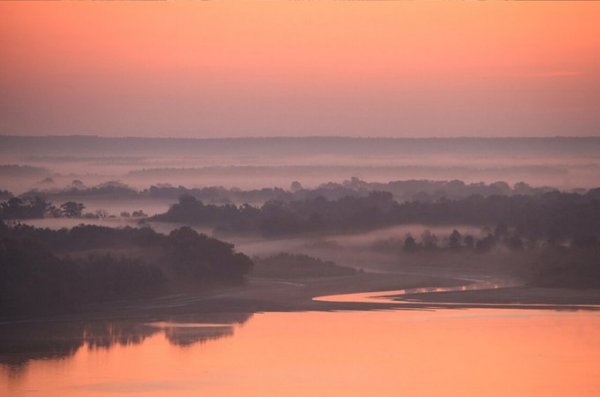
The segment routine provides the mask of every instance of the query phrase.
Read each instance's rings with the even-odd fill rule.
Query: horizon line
[[[400,140],[404,139],[417,140],[442,140],[465,139],[495,140],[500,139],[588,139],[592,138],[596,139],[600,139],[600,135],[583,135],[571,136],[559,135],[537,136],[524,135],[520,136],[476,136],[468,135],[446,136],[364,136],[338,135],[299,135],[247,136],[202,137],[174,136],[139,136],[134,135],[126,136],[106,136],[94,134],[67,134],[63,135],[51,134],[22,134],[0,133],[0,137],[21,138],[89,138],[116,139],[146,139],[169,140],[236,140],[281,139],[347,139],[366,140],[370,139],[389,140]]]

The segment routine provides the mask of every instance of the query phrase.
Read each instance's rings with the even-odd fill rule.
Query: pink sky
[[[372,136],[563,136],[600,135],[600,2],[562,2],[413,3],[409,2],[4,2],[0,3],[0,134],[90,134],[116,136],[184,136],[188,137],[326,135]]]

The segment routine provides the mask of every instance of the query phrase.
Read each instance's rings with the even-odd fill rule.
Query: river
[[[13,344],[7,344],[7,332],[1,334],[0,396],[26,396],[68,397],[75,396],[304,396],[600,396],[600,313],[593,311],[523,310],[516,308],[448,308],[435,310],[387,310],[320,312],[275,312],[205,318],[188,318],[175,321],[136,321],[124,319],[75,325],[70,323],[23,325]]]

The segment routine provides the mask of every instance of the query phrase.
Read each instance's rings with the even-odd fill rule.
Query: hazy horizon
[[[518,135],[510,136],[492,135],[488,136],[466,135],[444,136],[396,136],[374,135],[346,135],[342,134],[336,135],[258,135],[238,136],[234,135],[228,136],[185,136],[163,135],[158,136],[150,135],[122,135],[74,133],[66,134],[57,133],[53,134],[35,133],[22,133],[0,132],[0,137],[46,138],[86,137],[93,138],[98,138],[139,139],[208,140],[247,139],[291,139],[304,138],[309,139],[314,138],[325,139],[330,138],[335,139],[339,138],[343,139],[406,140],[449,140],[472,139],[490,140],[513,139],[517,140],[522,139],[586,139],[593,138],[600,139],[600,134],[582,135]]]
[[[468,138],[447,138],[303,137],[185,138],[72,136],[16,136],[0,135],[0,172],[4,177],[2,188],[18,193],[37,188],[57,188],[66,186],[76,178],[91,186],[116,179],[142,190],[153,184],[181,184],[188,187],[220,186],[245,188],[288,187],[295,180],[310,188],[329,182],[340,182],[354,177],[373,182],[416,179],[443,180],[459,179],[469,183],[502,181],[512,184],[524,181],[534,186],[550,186],[561,189],[592,188],[600,186],[600,137]]]

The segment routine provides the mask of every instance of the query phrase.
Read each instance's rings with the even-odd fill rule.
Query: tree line
[[[207,225],[222,231],[257,233],[267,237],[320,232],[353,232],[395,225],[407,224],[492,226],[502,224],[515,229],[522,236],[528,238],[543,238],[551,240],[596,238],[600,237],[600,188],[591,190],[584,194],[553,191],[537,195],[489,196],[474,195],[458,200],[441,199],[434,202],[413,201],[398,203],[389,192],[371,192],[367,197],[356,197],[346,196],[333,201],[322,197],[287,202],[270,200],[261,206],[241,205],[220,205],[206,204],[192,196],[185,195],[165,213],[154,216],[151,220]]]
[[[27,197],[12,197],[0,204],[0,219],[35,219],[47,217],[59,217],[78,218],[84,215],[83,211],[85,207],[82,203],[72,201],[68,201],[56,206],[51,202],[40,196],[29,196]]]
[[[39,219],[42,218],[74,218],[97,219],[111,217],[116,217],[101,209],[92,212],[84,212],[86,207],[83,203],[72,201],[66,201],[59,205],[55,205],[47,199],[40,196],[26,196],[22,197],[11,197],[7,200],[0,203],[0,219],[9,220]],[[148,216],[141,210],[136,210],[130,213],[128,212],[121,212],[120,216],[127,218],[143,218]]]
[[[138,190],[118,181],[110,181],[94,186],[86,186],[81,180],[73,180],[69,186],[56,189],[34,189],[24,193],[21,197],[39,196],[44,198],[61,200],[67,198],[73,200],[86,197],[101,197],[175,199],[183,195],[189,195],[208,203],[218,204],[235,203],[263,203],[270,200],[285,201],[303,200],[319,197],[335,200],[346,196],[363,197],[374,191],[390,192],[397,201],[409,201],[414,200],[431,202],[443,198],[458,199],[477,194],[487,197],[493,195],[529,195],[545,193],[556,189],[549,187],[533,187],[523,182],[516,183],[512,186],[502,181],[491,183],[466,183],[460,180],[444,181],[418,180],[400,180],[384,183],[363,181],[355,176],[342,182],[328,182],[313,188],[305,188],[297,181],[292,182],[289,188],[271,187],[244,190],[237,188],[227,188],[220,186],[210,186],[198,188],[191,188],[166,184],[153,185],[146,189]]]
[[[201,287],[213,284],[241,282],[253,265],[251,259],[243,254],[235,252],[233,245],[198,233],[187,227],[178,228],[167,235],[158,233],[148,227],[118,229],[88,225],[82,225],[71,229],[51,230],[22,225],[10,226],[0,222],[0,313],[8,314],[52,310],[72,310],[84,305],[114,300],[155,295],[171,290],[183,282]]]
[[[479,236],[468,234],[462,234],[457,230],[453,230],[449,235],[439,236],[426,229],[418,238],[409,233],[403,238],[390,238],[375,241],[369,249],[376,251],[397,254],[415,255],[432,253],[437,254],[485,254],[497,252],[510,252],[511,263],[504,264],[505,269],[513,272],[531,286],[570,288],[600,288],[600,239],[594,237],[580,238],[564,241],[525,238],[515,229],[508,228],[505,224],[501,224]]]

